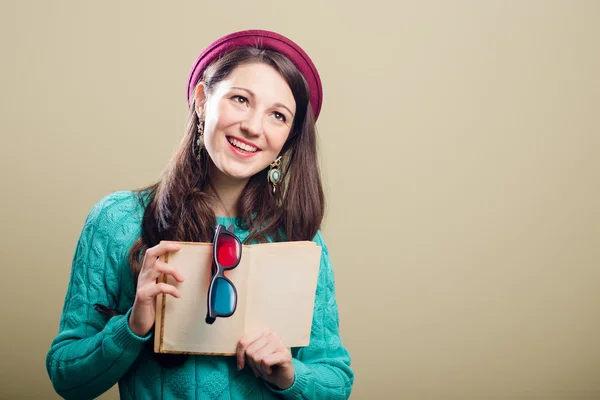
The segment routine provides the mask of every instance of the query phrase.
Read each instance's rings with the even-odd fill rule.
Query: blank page
[[[249,294],[246,309],[246,332],[268,328],[278,333],[287,347],[305,346],[309,344],[317,281],[321,255],[321,247],[312,242],[290,242],[253,245],[250,250],[252,260],[252,270],[248,278]]]
[[[212,244],[181,244],[181,249],[177,252],[168,254],[168,264],[177,267],[184,278],[184,282],[178,284],[173,277],[169,276],[167,282],[177,287],[182,297],[177,298],[167,295],[164,318],[163,351],[170,352],[210,353],[217,354],[235,354],[237,343],[243,334],[246,288],[248,269],[244,260],[244,254],[242,249],[242,260],[236,268],[225,272],[225,276],[231,280],[236,288],[238,297],[236,310],[232,317],[219,318],[211,325],[206,323],[208,286],[210,282],[212,257]]]

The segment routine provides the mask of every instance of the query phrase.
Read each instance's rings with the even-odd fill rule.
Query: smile
[[[258,151],[259,150],[258,148],[254,146],[231,137],[227,137],[228,142],[234,147],[238,150],[240,150],[249,153],[254,153]]]

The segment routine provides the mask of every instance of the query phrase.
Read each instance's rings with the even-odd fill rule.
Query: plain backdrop
[[[302,45],[319,68],[324,85],[324,103],[318,126],[328,208],[323,229],[335,270],[343,342],[350,351],[356,378],[352,399],[600,399],[600,1],[579,0],[278,1],[58,1],[2,0],[0,7],[0,117],[2,318],[0,399],[56,399],[45,369],[45,356],[57,331],[76,243],[86,216],[95,202],[112,191],[138,188],[155,181],[183,134],[186,115],[185,89],[188,71],[200,51],[213,40],[232,31],[255,28],[278,31]],[[115,387],[101,398],[118,399]]]

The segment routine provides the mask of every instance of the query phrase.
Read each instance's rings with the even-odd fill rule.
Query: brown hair
[[[274,67],[288,83],[296,102],[296,112],[289,137],[281,150],[283,176],[274,195],[267,180],[267,168],[251,177],[240,197],[237,206],[237,225],[251,232],[244,243],[289,240],[312,240],[320,226],[324,212],[324,198],[317,156],[316,132],[314,116],[309,103],[309,88],[302,75],[290,60],[276,52],[246,46],[236,50],[215,61],[206,70],[201,80],[205,83],[206,94],[210,95],[218,84],[242,63],[261,62]],[[201,150],[200,162],[195,156],[193,148],[199,121],[192,101],[185,134],[178,148],[167,165],[159,182],[139,191],[141,202],[150,194],[143,218],[141,236],[130,249],[130,260],[131,270],[136,280],[140,271],[143,252],[163,240],[186,241],[210,241],[217,220],[212,208],[217,200],[207,173],[209,157],[205,149]]]

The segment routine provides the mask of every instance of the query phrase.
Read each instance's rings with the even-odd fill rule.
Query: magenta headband
[[[296,44],[284,36],[273,32],[262,30],[245,30],[226,35],[220,38],[207,47],[197,58],[189,74],[187,88],[187,99],[189,103],[197,83],[207,66],[221,56],[237,48],[248,46],[273,50],[287,57],[301,72],[308,84],[310,93],[310,101],[316,121],[320,112],[322,101],[322,88],[320,78],[316,68],[307,54]]]

